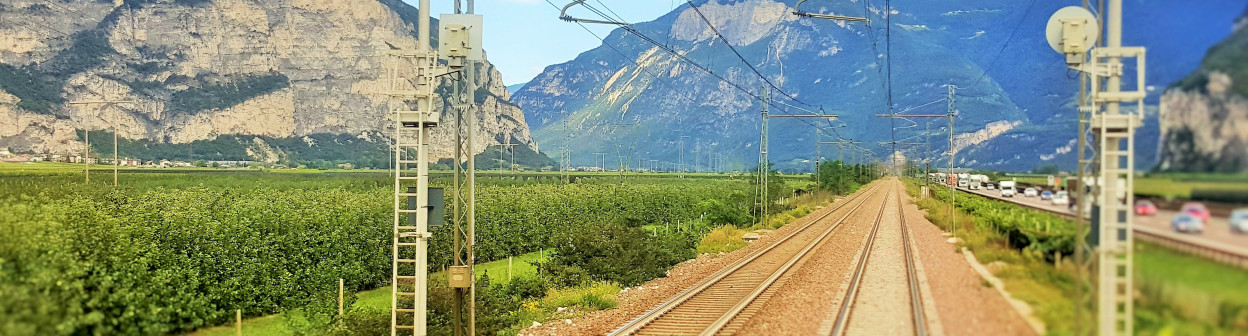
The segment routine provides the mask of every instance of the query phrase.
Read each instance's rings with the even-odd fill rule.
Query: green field
[[[0,320],[0,335],[136,334],[186,333],[215,325],[229,326],[237,308],[249,319],[246,329],[262,334],[300,333],[329,323],[371,323],[382,320],[374,311],[352,310],[344,322],[325,316],[336,309],[337,281],[345,278],[348,292],[359,293],[354,308],[388,307],[392,176],[384,171],[350,170],[172,169],[122,169],[115,188],[109,167],[92,170],[90,183],[83,183],[82,165],[44,164],[0,164],[0,242]],[[559,173],[504,174],[479,172],[476,255],[482,274],[488,272],[491,286],[482,286],[483,308],[497,311],[481,323],[502,333],[520,320],[550,318],[557,304],[571,303],[589,310],[613,305],[611,288],[660,275],[669,266],[693,255],[700,236],[721,225],[750,226],[751,176],[720,174],[653,174],[571,173],[573,184],[564,184]],[[628,269],[576,269],[578,247],[566,245],[579,232],[592,234],[598,226],[618,228],[619,240],[668,256],[586,264],[639,265]],[[449,230],[436,227],[430,245],[430,271],[439,271],[450,259]],[[780,178],[775,195],[792,195],[788,189],[808,186],[805,175]],[[517,255],[513,276],[525,280],[515,285],[506,280],[506,259]],[[552,270],[539,276],[533,260],[545,254]],[[449,176],[435,172],[431,184],[447,187]],[[430,292],[446,295],[445,281],[432,281]],[[621,272],[636,272],[617,283],[602,282]],[[447,316],[447,306],[431,306],[433,316]],[[783,213],[792,206],[776,205],[772,210]],[[656,229],[638,236],[642,226]],[[544,249],[561,253],[535,253]]]

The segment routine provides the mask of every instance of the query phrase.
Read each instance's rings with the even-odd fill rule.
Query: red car
[[[1181,213],[1189,214],[1201,219],[1206,224],[1209,222],[1211,215],[1208,209],[1202,203],[1194,202],[1190,202],[1184,204],[1182,208]]]
[[[1134,209],[1136,215],[1147,216],[1151,216],[1156,215],[1157,208],[1151,201],[1145,200],[1140,200],[1136,202]]]

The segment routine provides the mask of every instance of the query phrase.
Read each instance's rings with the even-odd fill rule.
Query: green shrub
[[[582,285],[585,277],[598,281],[606,281],[628,286],[635,285],[663,275],[671,266],[693,257],[692,244],[686,242],[682,237],[654,236],[640,228],[629,227],[619,224],[605,224],[601,225],[580,225],[566,233],[562,234],[555,243],[550,261],[539,264],[539,271],[556,279],[579,279]]]

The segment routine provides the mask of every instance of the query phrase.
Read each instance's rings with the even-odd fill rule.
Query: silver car
[[[1192,232],[1197,233],[1202,233],[1204,228],[1204,223],[1202,219],[1193,215],[1186,213],[1180,213],[1174,217],[1171,223],[1172,228],[1176,231],[1186,233]]]
[[[1243,234],[1248,233],[1248,208],[1240,208],[1242,209],[1237,209],[1232,212],[1230,218],[1229,217],[1230,222],[1231,232],[1236,233]]]

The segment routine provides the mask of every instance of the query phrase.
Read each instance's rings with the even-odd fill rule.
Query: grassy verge
[[[307,322],[297,308],[284,314],[277,314],[247,319],[243,320],[243,334],[248,335],[293,335],[294,331],[289,328],[290,322],[301,323]],[[355,293],[356,299],[351,308],[364,308],[389,310],[391,302],[391,295],[389,286],[376,289]],[[536,268],[533,264],[542,258],[542,251],[519,256],[512,259],[512,277],[533,277],[536,273]],[[478,265],[475,269],[477,276],[489,274],[494,284],[502,284],[507,282],[508,260],[505,259]],[[194,336],[223,336],[236,335],[235,324],[231,324],[203,329],[190,334]],[[430,281],[446,281],[445,275],[442,271],[430,274]]]
[[[1135,250],[1136,291],[1135,326],[1137,334],[1155,335],[1246,335],[1248,328],[1248,285],[1248,271],[1227,266],[1144,243],[1137,243]],[[1073,334],[1078,322],[1092,327],[1095,317],[1088,306],[1080,316],[1075,314],[1078,281],[1074,264],[1062,258],[1049,258],[1036,249],[1040,244],[1020,249],[1012,248],[998,220],[976,217],[958,209],[956,225],[951,223],[948,204],[934,198],[918,199],[916,185],[908,182],[908,190],[920,208],[927,210],[927,218],[947,232],[956,228],[956,235],[963,240],[962,245],[975,252],[980,261],[986,264],[997,262],[997,276],[1005,282],[1006,289],[1016,297],[1029,303],[1048,327],[1050,334]],[[1073,225],[1068,222],[1059,225]]]

